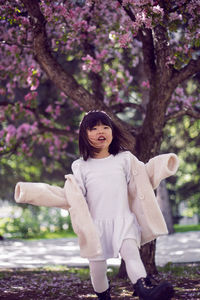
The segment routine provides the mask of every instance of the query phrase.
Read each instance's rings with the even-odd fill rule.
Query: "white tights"
[[[121,247],[120,252],[121,257],[124,259],[128,276],[132,283],[136,283],[139,278],[144,277],[147,275],[143,264],[141,260],[138,248],[135,240],[133,239],[127,239],[125,240],[124,240]],[[92,284],[95,291],[95,292],[99,293],[103,292],[108,289],[109,283],[108,284],[107,271],[107,265],[106,260],[103,260],[99,261],[89,261],[90,273]]]

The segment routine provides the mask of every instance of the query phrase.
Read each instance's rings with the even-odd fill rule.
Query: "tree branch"
[[[90,110],[95,108],[104,109],[97,105],[94,98],[90,93],[77,83],[77,81],[69,74],[63,68],[56,60],[52,54],[51,50],[49,45],[45,27],[46,21],[40,9],[38,1],[26,0],[21,0],[26,8],[31,19],[33,35],[33,49],[36,61],[37,61],[46,73],[50,79],[54,82],[54,84],[68,96],[86,110]]]
[[[156,67],[155,62],[154,45],[153,41],[152,30],[148,29],[140,29],[138,32],[138,38],[142,43],[143,46],[142,46],[144,61],[144,68],[150,81],[151,82],[155,76]],[[118,0],[118,1],[126,13],[134,23],[136,20],[135,16],[129,6],[123,6],[123,4],[122,0]]]
[[[179,118],[185,116],[183,115],[187,115],[195,119],[200,119],[200,110],[198,109],[193,108],[195,109],[193,109],[185,107],[184,109],[183,107],[183,109],[176,112],[174,112],[170,114],[168,114],[165,118],[165,123],[166,123],[170,120]]]
[[[167,30],[164,26],[160,25],[158,25],[154,27],[153,31],[153,35],[155,51],[156,60],[157,72],[157,76],[159,76],[164,85],[168,83],[169,79],[171,76],[172,71],[172,67],[170,65],[166,66],[167,60],[168,62],[168,57],[170,57],[170,48],[168,44],[168,35]]]
[[[115,113],[123,112],[126,108],[132,108],[136,110],[138,110],[142,113],[145,113],[145,109],[140,105],[134,103],[128,102],[124,103],[120,103],[112,105],[111,108]]]
[[[174,90],[178,85],[179,84],[190,77],[191,76],[198,72],[200,72],[200,57],[199,55],[198,59],[191,59],[189,63],[184,67],[178,71],[174,69],[171,79],[168,85],[169,85],[170,88]]]
[[[27,45],[27,44],[22,45],[16,42],[14,42],[15,45],[20,49],[22,50],[26,48],[27,49],[32,49],[31,45]],[[0,45],[4,45],[13,46],[13,44],[14,43],[10,41],[6,41],[2,39],[0,39]]]
[[[127,124],[118,118],[112,111],[104,102],[99,99],[97,99],[80,85],[77,82],[68,72],[64,70],[62,66],[58,63],[52,54],[48,41],[45,25],[46,21],[40,9],[38,1],[26,0],[22,0],[22,2],[26,8],[30,17],[32,26],[33,36],[33,48],[35,59],[43,69],[46,73],[50,80],[61,90],[69,97],[77,103],[86,111],[92,110],[96,109],[103,110],[108,113],[111,117],[121,128],[129,136],[130,140],[134,143],[133,138],[129,131],[130,126],[127,126]]]
[[[102,78],[99,74],[92,71],[90,71],[88,75],[89,75],[89,79],[91,80],[92,84],[92,88],[94,95],[96,99],[102,102],[104,99],[104,89],[102,83]],[[89,42],[88,37],[88,32],[86,31],[84,31],[84,33],[86,37],[83,42],[83,45],[86,56],[88,54],[95,59],[96,59],[95,49],[94,45]],[[93,12],[95,5],[95,0],[90,8],[90,16],[86,19],[88,24],[89,24],[91,20],[91,16]]]
[[[60,135],[66,136],[74,138],[78,138],[78,134],[76,134],[70,131],[70,132],[65,129],[58,128],[54,127],[45,126],[41,121],[41,116],[40,118],[39,113],[37,109],[28,107],[29,106],[24,106],[24,110],[25,109],[33,113],[36,121],[37,121],[38,125],[38,134],[41,134],[45,132],[50,132],[55,134]],[[0,106],[5,106],[10,105],[14,106],[16,104],[14,103],[10,103],[5,101],[1,101],[3,102],[0,102]],[[44,111],[41,112],[44,113]]]
[[[144,69],[147,74],[148,78],[150,82],[151,83],[155,77],[156,70],[155,57],[155,52],[154,45],[153,41],[152,30],[148,29],[143,29],[145,30],[141,30],[141,34],[139,36],[142,43],[143,54],[144,62],[143,60],[144,68]]]
[[[169,9],[168,12],[172,13],[170,12],[176,12],[177,10],[181,11],[179,10],[184,9],[185,10],[188,3],[190,3],[191,0],[188,0],[186,1],[182,4],[179,3],[179,6],[174,6],[174,7]]]
[[[135,15],[134,15],[129,6],[129,5],[124,6],[123,3],[123,1],[121,0],[117,0],[126,13],[130,18],[132,21],[136,21]]]
[[[38,127],[39,132],[37,133],[41,134],[45,132],[50,132],[57,135],[67,136],[67,137],[76,139],[78,138],[78,134],[74,132],[70,131],[68,131],[65,129],[61,129],[53,127],[50,127],[43,125],[41,122]]]

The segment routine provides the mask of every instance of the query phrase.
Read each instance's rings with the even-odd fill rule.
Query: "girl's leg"
[[[123,241],[122,244],[120,251],[121,257],[124,259],[128,276],[132,283],[135,284],[137,281],[139,279],[147,276],[143,263],[140,257],[139,249],[138,248],[135,240],[133,239],[127,239]]]
[[[98,293],[102,293],[109,289],[109,285],[107,275],[107,267],[106,260],[102,260],[100,261],[89,261],[89,265],[90,271],[91,281],[95,292]]]
[[[127,273],[133,285],[136,295],[139,296],[139,299],[148,300],[150,299],[155,300],[168,300],[172,298],[174,293],[173,287],[170,283],[166,282],[162,282],[157,285],[151,283],[150,279],[147,275],[143,264],[141,260],[138,248],[136,243],[134,239],[127,239],[123,241],[120,251],[120,253],[125,262],[126,266]]]

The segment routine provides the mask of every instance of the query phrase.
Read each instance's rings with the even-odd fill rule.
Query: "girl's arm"
[[[164,178],[166,178],[175,174],[177,170],[179,165],[179,161],[177,156],[172,153],[168,153],[170,154],[165,154],[159,155],[149,160],[149,161],[145,166],[152,185],[154,190],[155,189],[156,189]]]
[[[25,203],[34,205],[38,206],[55,207],[66,209],[70,208],[69,207],[64,193],[64,189],[57,186],[50,185],[45,183],[20,182],[16,184],[14,196],[16,202],[19,203]]]

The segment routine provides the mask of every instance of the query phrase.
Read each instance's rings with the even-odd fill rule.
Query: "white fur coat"
[[[87,203],[80,189],[77,184],[73,175],[65,175],[65,184],[63,188],[44,183],[18,182],[15,188],[15,201],[18,203],[26,203],[39,206],[56,207],[66,209],[69,211],[73,228],[78,237],[80,249],[80,253],[82,257],[92,258],[101,254],[102,250],[99,238],[88,208]],[[141,245],[149,242],[161,235],[168,233],[166,224],[156,199],[154,191],[158,186],[161,180],[175,174],[178,168],[178,159],[176,155],[172,153],[168,154],[163,154],[150,159],[146,165],[140,161],[133,155],[132,156],[131,179],[128,187],[130,208],[135,214],[142,231]]]

